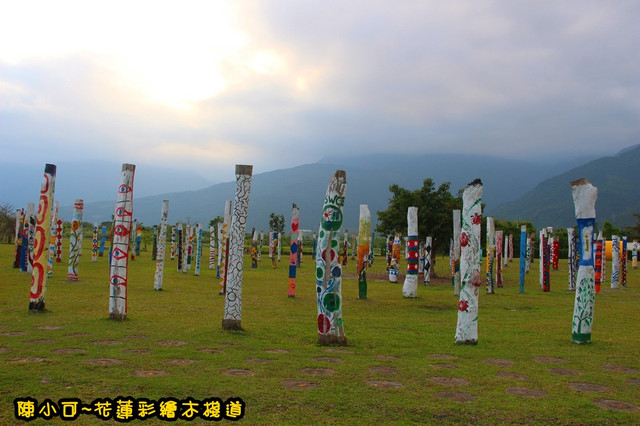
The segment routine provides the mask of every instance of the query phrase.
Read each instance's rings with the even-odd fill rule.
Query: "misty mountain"
[[[576,222],[570,182],[580,178],[585,177],[598,188],[598,199],[596,205],[596,221],[601,227],[606,219],[618,227],[632,226],[636,221],[632,214],[640,211],[640,192],[637,187],[640,180],[640,145],[636,145],[619,152],[616,156],[600,158],[543,181],[521,198],[501,205],[493,209],[487,209],[487,214],[498,218],[514,220],[518,219],[531,221],[537,229],[543,226],[566,227],[576,226]]]
[[[372,225],[377,223],[377,211],[386,209],[390,195],[388,187],[394,183],[409,189],[416,189],[422,186],[423,180],[430,177],[434,180],[436,187],[445,182],[451,182],[451,192],[455,194],[469,182],[478,177],[485,183],[483,200],[488,208],[521,197],[541,180],[563,171],[562,165],[546,164],[485,156],[440,154],[414,156],[408,155],[373,155],[339,158],[326,158],[317,163],[253,175],[247,228],[255,227],[267,231],[270,212],[284,215],[288,227],[292,203],[296,203],[300,209],[300,228],[314,230],[318,227],[323,200],[330,177],[339,168],[347,171],[347,193],[344,210],[344,226],[352,231],[358,228],[359,204],[368,204],[372,213]],[[235,182],[231,181],[210,186],[200,190],[172,192],[147,197],[138,195],[139,169],[136,173],[134,191],[134,217],[145,225],[153,225],[159,221],[162,200],[169,200],[169,224],[181,221],[193,223],[198,222],[208,226],[210,219],[223,214],[224,201],[234,199]],[[115,203],[115,194],[107,201],[85,203],[84,222],[98,222],[110,219]],[[59,214],[68,221],[72,215],[71,205],[65,205]],[[232,179],[233,166],[229,166]]]

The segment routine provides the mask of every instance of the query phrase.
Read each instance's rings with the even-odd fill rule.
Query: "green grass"
[[[217,294],[218,284],[204,257],[201,277],[176,272],[175,261],[166,260],[164,292],[153,291],[154,264],[148,251],[129,263],[128,320],[119,323],[108,319],[108,266],[106,256],[91,264],[89,247],[85,245],[77,282],[66,282],[66,263],[56,264],[47,288],[46,314],[28,313],[30,276],[10,267],[14,246],[1,244],[0,348],[9,348],[0,354],[0,424],[20,423],[13,416],[13,399],[30,396],[38,400],[77,397],[87,404],[97,398],[126,396],[150,398],[242,398],[246,404],[245,424],[381,424],[394,423],[563,424],[640,423],[640,413],[605,410],[592,402],[604,399],[640,404],[640,387],[629,379],[640,379],[640,271],[629,268],[628,286],[612,292],[606,284],[596,299],[592,344],[579,346],[570,342],[574,293],[567,291],[566,260],[551,276],[551,293],[542,293],[538,285],[537,262],[526,278],[526,294],[518,295],[518,260],[505,269],[505,286],[493,295],[480,294],[478,346],[456,346],[454,340],[458,304],[450,285],[419,286],[417,299],[403,299],[401,285],[370,278],[384,271],[384,259],[378,256],[370,273],[368,299],[359,301],[354,260],[345,269],[343,315],[349,353],[331,352],[317,344],[315,285],[311,258],[307,255],[298,271],[296,298],[287,298],[288,257],[284,255],[276,271],[264,255],[258,269],[250,269],[250,259],[245,257],[242,332],[228,332],[221,329],[225,298]],[[536,399],[512,395],[505,391],[512,386],[542,389],[547,395]],[[606,392],[579,392],[567,386],[573,381],[607,385]],[[435,396],[442,391],[466,392],[476,399],[463,404]],[[453,387],[433,383],[432,377],[456,377],[468,379],[469,385]],[[303,380],[319,385],[312,389],[290,389],[280,384],[286,380]],[[366,383],[375,380],[386,380],[403,384],[399,388],[380,389]],[[299,371],[309,367],[331,368],[335,374],[318,376]],[[221,374],[229,368],[250,369],[254,376],[238,377]],[[532,358],[540,356],[558,357],[568,361],[564,364],[542,364]],[[122,363],[104,367],[86,361],[98,358],[116,358]],[[164,370],[167,376],[135,377],[135,370]],[[582,372],[577,376],[557,375],[548,370],[557,366]],[[498,378],[500,370],[528,375],[526,380]],[[512,366],[495,366],[483,361],[492,357],[514,361]],[[441,277],[447,274],[448,259],[439,257],[436,270]],[[630,373],[605,370],[602,365],[619,365],[637,370]],[[57,356],[51,350],[61,348],[81,348],[85,351]],[[159,346],[158,341],[177,340],[188,342],[182,346]],[[385,375],[370,369],[381,366],[396,367],[396,371]],[[107,346],[90,343],[99,340],[119,340],[122,345]],[[20,357],[46,357],[44,362],[15,362]],[[81,416],[77,423],[101,423],[94,416]],[[186,365],[168,364],[175,359],[196,360]],[[316,357],[341,358],[342,362],[315,361]],[[454,364],[456,369],[433,368],[433,364]],[[141,354],[123,352],[132,349],[147,349],[152,352]],[[432,354],[450,354],[454,359],[438,359]],[[38,326],[63,326],[56,330],[41,330]],[[265,363],[250,362],[257,357],[272,360]],[[219,353],[201,352],[202,348],[219,349]],[[29,343],[41,339],[52,339],[52,343]],[[285,349],[289,353],[268,353],[272,349]],[[5,335],[13,331],[24,331],[25,335]],[[159,424],[154,418],[144,424]],[[391,359],[376,358],[383,355],[396,357]],[[45,424],[40,418],[32,424]]]

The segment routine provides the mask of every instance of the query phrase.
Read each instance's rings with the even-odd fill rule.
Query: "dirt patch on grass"
[[[369,372],[370,371],[374,373],[385,374],[393,374],[398,372],[398,368],[390,366],[374,366],[369,368]]]
[[[391,361],[400,359],[399,358],[399,357],[392,355],[375,355],[374,358],[380,360]]]
[[[274,361],[272,360],[274,359],[260,358],[249,358],[244,360],[247,362],[252,363],[266,363]]]
[[[118,364],[122,363],[122,360],[113,358],[98,358],[94,359],[88,359],[82,362],[88,364],[103,366],[109,366]]]
[[[314,375],[330,375],[335,373],[335,371],[331,369],[325,368],[305,368],[298,370],[302,373]]]
[[[435,353],[437,354],[429,354],[428,357],[438,359],[453,359],[457,358],[456,356],[448,354],[439,354]]]
[[[574,382],[567,384],[571,389],[584,392],[604,392],[609,391],[609,388],[606,386],[590,383],[584,383]]]
[[[387,389],[390,388],[398,388],[404,386],[400,383],[391,381],[383,381],[377,380],[379,381],[366,381],[367,384],[374,387],[379,388]]]
[[[282,382],[279,384],[287,388],[294,389],[310,389],[317,388],[319,385],[315,383],[305,381],[291,380],[286,380]]]
[[[435,383],[440,385],[449,386],[459,386],[466,385],[470,383],[469,380],[463,378],[453,377],[434,377],[430,378],[430,380]]]
[[[187,344],[187,342],[186,341],[176,340],[164,340],[162,341],[158,341],[157,344],[163,346],[182,346]]]
[[[315,361],[323,362],[336,363],[342,363],[344,360],[340,358],[332,357],[316,357],[312,359]]]
[[[450,400],[456,402],[465,403],[470,402],[475,400],[474,396],[467,393],[461,392],[456,392],[446,391],[444,392],[438,392],[434,394],[437,397]]]
[[[68,337],[80,337],[87,336],[91,335],[89,333],[81,332],[76,332],[74,333],[66,334],[63,336]]]
[[[25,341],[25,343],[34,344],[47,344],[54,343],[55,341],[51,339],[37,339],[35,340],[31,340]]]
[[[550,368],[549,371],[555,374],[562,375],[572,376],[576,376],[582,374],[582,373],[576,370],[565,368]]]
[[[46,362],[50,360],[48,358],[38,357],[17,357],[19,358],[14,358],[7,361],[7,362],[12,363],[21,363],[19,364],[26,363],[33,363]]]
[[[231,376],[253,376],[254,374],[251,370],[241,369],[228,369],[230,370],[226,370],[222,371],[222,375],[223,374]]]
[[[496,377],[511,379],[523,380],[527,380],[528,376],[524,374],[512,372],[504,371],[500,371],[496,373]]]
[[[273,354],[284,354],[289,353],[289,350],[284,349],[280,349],[276,348],[277,349],[270,349],[265,351],[265,352]]]
[[[347,349],[335,348],[327,348],[326,347],[325,352],[333,353],[350,354],[354,353],[353,352],[353,351]]]
[[[44,326],[35,326],[34,329],[45,330],[57,330],[62,329],[65,327],[63,326],[48,325]]]
[[[435,305],[421,305],[420,308],[431,310],[452,310],[457,309],[455,304],[450,304],[452,305],[446,304],[439,304]]]
[[[28,333],[25,331],[11,331],[7,332],[4,332],[0,333],[0,336],[18,336],[25,335]]]
[[[614,400],[597,400],[592,402],[599,407],[609,410],[618,411],[638,411],[640,408],[633,404],[627,402]]]
[[[134,376],[139,377],[152,377],[168,375],[169,373],[165,371],[161,370],[135,370],[133,373]]]
[[[541,363],[549,364],[560,363],[567,363],[568,361],[564,359],[555,357],[547,356],[539,356],[531,358],[535,361]]]
[[[198,362],[198,360],[192,359],[186,359],[183,358],[179,359],[174,359],[166,361],[166,364],[179,366],[184,365],[192,364],[193,363]]]
[[[430,364],[430,367],[437,369],[456,369],[459,367],[457,366],[452,364],[444,363],[438,363],[436,364]]]
[[[606,370],[611,371],[623,373],[637,374],[640,372],[637,370],[632,368],[619,365],[603,365],[602,368]]]
[[[99,340],[95,341],[89,342],[94,345],[100,345],[111,346],[120,345],[124,344],[120,341],[116,340]]]
[[[523,397],[532,398],[540,398],[546,396],[547,394],[546,392],[540,389],[529,388],[521,387],[513,387],[505,389],[505,391],[510,394]]]
[[[136,339],[134,340],[142,339],[146,339],[150,337],[151,336],[146,335],[138,334],[134,335],[130,335],[124,336],[125,338],[130,339]]]
[[[0,354],[4,353],[10,350],[10,348],[4,347],[0,347]]]
[[[55,354],[68,354],[85,352],[86,350],[82,348],[60,348],[56,349],[52,349],[51,352]]]
[[[492,358],[488,359],[484,359],[483,361],[487,364],[499,366],[503,366],[504,367],[513,365],[514,363],[513,361],[505,359],[499,359]]]
[[[151,350],[147,349],[127,349],[122,351],[124,352],[122,353],[133,354],[147,354],[152,352]]]
[[[208,348],[202,348],[197,350],[200,352],[205,353],[216,353],[214,354],[220,353],[224,353],[224,351],[220,349]]]
[[[633,385],[640,386],[640,379],[627,379],[626,382]]]

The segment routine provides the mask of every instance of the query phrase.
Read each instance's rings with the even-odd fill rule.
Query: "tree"
[[[15,237],[15,222],[16,218],[15,213],[16,210],[13,204],[7,203],[2,203],[0,206],[0,239],[4,240],[8,243],[11,243]]]
[[[224,220],[225,219],[221,216],[216,216],[214,219],[210,220],[209,225],[209,226],[214,228],[215,231],[217,228],[218,223],[222,223]]]
[[[633,226],[624,228],[625,232],[627,233],[629,241],[630,240],[636,240],[640,239],[640,212],[638,213],[633,213],[633,215],[636,219],[636,224]]]
[[[280,232],[278,233],[284,234],[284,228],[285,224],[284,215],[280,214],[281,215],[278,215],[272,212],[271,214],[270,212],[270,217],[269,222],[270,230]]]
[[[388,187],[393,196],[389,199],[389,205],[386,210],[377,212],[378,222],[375,231],[388,235],[396,232],[406,234],[407,226],[407,211],[410,206],[418,206],[418,228],[420,239],[424,239],[427,236],[432,236],[432,259],[435,259],[435,252],[448,253],[450,240],[453,232],[452,210],[462,208],[462,199],[460,193],[456,198],[450,193],[450,182],[442,183],[436,191],[432,178],[426,178],[421,189],[410,191],[395,184]]]
[[[604,221],[603,228],[603,237],[608,238],[610,239],[612,235],[622,236],[619,228],[613,225],[608,221]]]

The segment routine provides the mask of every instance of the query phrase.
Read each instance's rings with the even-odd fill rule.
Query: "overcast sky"
[[[494,154],[509,156],[564,157],[581,153],[610,155],[640,140],[640,1],[468,1],[416,0],[388,1],[362,0],[340,1],[263,0],[249,1],[57,1],[0,0],[0,160],[16,162],[47,162],[103,159],[190,169],[211,180],[233,180],[233,164],[254,164],[254,173],[316,161],[327,155],[396,152],[455,152]]]

